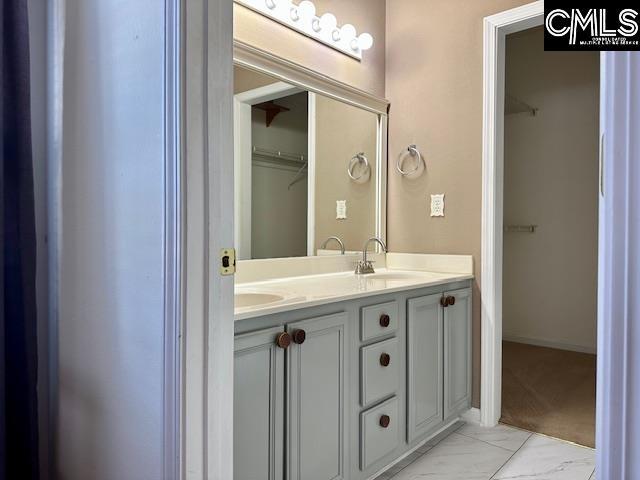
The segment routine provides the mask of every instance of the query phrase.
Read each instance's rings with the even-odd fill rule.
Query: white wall
[[[535,224],[538,228],[535,233],[504,233],[503,338],[593,352],[596,345],[597,248],[599,109],[599,58],[597,52],[543,52],[543,30],[533,29],[507,37],[506,57],[506,92],[538,108],[538,115],[534,117],[525,114],[505,115],[504,225]]]
[[[59,262],[58,359],[57,476],[63,480],[163,479],[164,289],[165,193],[164,108],[165,20],[166,2],[147,0],[124,2],[113,0],[66,0],[66,46],[64,64],[64,92],[62,173],[61,238]]]

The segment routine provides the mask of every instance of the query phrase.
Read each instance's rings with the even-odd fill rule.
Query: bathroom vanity
[[[374,275],[356,275],[350,271],[244,283],[236,286],[236,295],[252,305],[236,308],[235,332],[234,475],[236,480],[292,480],[369,479],[427,441],[471,407],[471,275],[467,273],[440,273],[380,268]]]
[[[235,278],[234,437],[234,480],[368,480],[412,452],[458,419],[471,405],[471,283],[473,270],[471,256],[386,254],[387,116],[388,102],[251,48],[238,46],[234,49],[235,193],[234,221],[236,257],[239,261]],[[394,155],[395,171],[407,182],[416,182],[427,166],[416,144]]]

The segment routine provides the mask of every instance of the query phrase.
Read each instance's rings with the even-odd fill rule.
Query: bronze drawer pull
[[[379,424],[382,428],[386,428],[389,426],[390,422],[390,417],[387,415],[385,414],[380,417]]]
[[[449,296],[448,299],[448,305],[455,305],[455,297],[453,296]]]
[[[291,337],[287,332],[283,332],[279,334],[278,335],[276,339],[276,345],[281,348],[285,349],[288,348],[291,342]]]
[[[293,338],[293,342],[297,344],[303,344],[306,339],[306,333],[304,330],[300,329],[295,331],[294,331],[292,336]]]
[[[384,367],[387,367],[390,363],[391,359],[390,355],[386,353],[382,353],[379,360],[381,365]]]
[[[387,314],[382,314],[380,317],[379,322],[380,326],[384,328],[389,327],[390,323],[390,316]]]

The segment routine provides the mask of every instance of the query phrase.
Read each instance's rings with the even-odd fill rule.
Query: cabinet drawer
[[[361,310],[361,340],[366,341],[370,339],[394,333],[398,327],[398,306],[396,301],[364,307]]]
[[[361,348],[361,405],[366,406],[389,395],[393,394],[397,391],[399,384],[400,370],[399,372],[400,360],[398,342],[398,338],[393,338]]]
[[[360,458],[360,466],[361,470],[365,470],[375,463],[394,451],[398,446],[400,442],[400,428],[399,407],[397,398],[393,397],[379,405],[361,413],[360,423],[361,427]]]

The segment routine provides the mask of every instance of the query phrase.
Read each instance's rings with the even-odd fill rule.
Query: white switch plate
[[[347,213],[346,200],[337,200],[336,203],[336,219],[346,219],[347,217]]]
[[[444,198],[444,194],[431,194],[431,217],[444,217],[444,211],[445,205]]]

